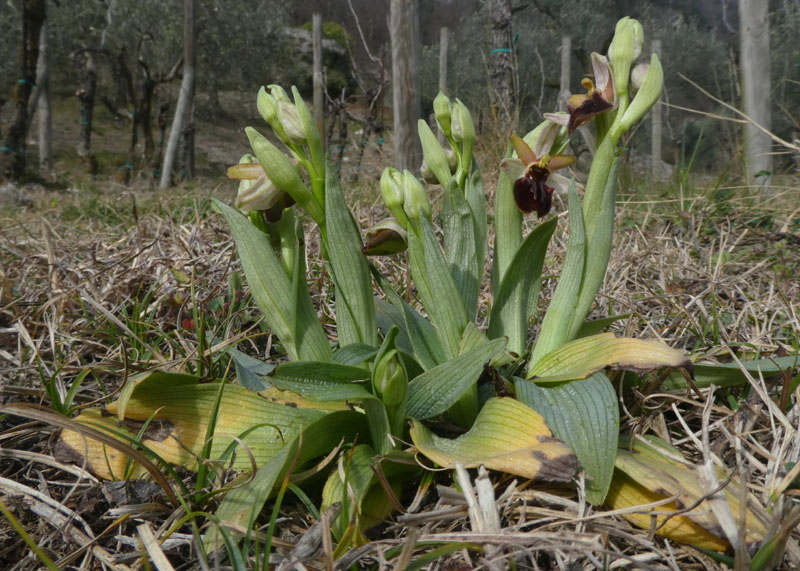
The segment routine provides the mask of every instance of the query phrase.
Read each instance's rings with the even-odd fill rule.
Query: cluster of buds
[[[402,173],[396,169],[388,167],[384,171],[380,180],[380,189],[385,204],[387,208],[401,227],[408,230],[409,224],[417,224],[421,215],[430,219],[432,214],[430,201],[422,184],[410,171],[406,170]]]

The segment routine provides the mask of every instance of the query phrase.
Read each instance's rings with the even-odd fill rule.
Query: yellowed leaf
[[[466,467],[475,467],[483,464],[488,468],[538,480],[561,482],[570,481],[577,472],[578,462],[571,450],[561,441],[553,438],[541,415],[513,398],[493,398],[488,400],[480,412],[472,428],[465,434],[455,439],[440,438],[419,422],[412,422],[411,437],[418,451],[440,466],[453,469],[459,461]]]
[[[609,367],[634,370],[644,372],[663,367],[683,367],[692,370],[692,363],[683,353],[670,347],[657,339],[637,339],[617,337],[612,333],[601,333],[572,341],[547,354],[528,370],[526,379],[535,379],[537,383],[583,379],[604,368]]]

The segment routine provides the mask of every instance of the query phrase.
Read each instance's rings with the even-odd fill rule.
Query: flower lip
[[[545,215],[551,210],[554,188],[547,184],[547,180],[552,171],[567,167],[576,161],[575,157],[570,155],[552,155],[545,154],[539,158],[526,142],[514,134],[510,140],[520,159],[504,159],[501,164],[508,176],[514,180],[513,194],[518,208],[524,213],[536,212],[540,218]]]

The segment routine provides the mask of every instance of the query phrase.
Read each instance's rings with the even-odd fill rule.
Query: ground
[[[198,177],[166,191],[157,190],[145,173],[127,187],[116,180],[128,141],[127,129],[99,108],[94,142],[101,172],[88,176],[73,151],[78,120],[73,100],[62,100],[57,107],[55,178],[34,175],[18,187],[25,199],[6,196],[0,220],[0,405],[38,404],[25,414],[0,416],[0,490],[12,518],[0,519],[0,569],[35,569],[43,563],[22,539],[27,533],[60,568],[142,568],[140,552],[159,553],[147,534],[166,540],[159,546],[176,569],[206,568],[196,553],[192,523],[177,524],[184,511],[168,508],[157,487],[143,481],[127,486],[102,481],[57,453],[59,425],[51,412],[62,404],[66,413],[111,398],[129,374],[155,368],[216,375],[223,361],[214,347],[235,338],[241,351],[262,358],[270,357],[270,336],[254,327],[258,318],[244,284],[244,298],[231,278],[240,268],[227,226],[211,207],[212,197],[231,204],[236,188],[223,174],[247,149],[243,125],[259,125],[252,102],[226,95],[226,115],[198,122]],[[654,182],[634,173],[625,174],[619,197],[614,252],[593,317],[625,314],[611,329],[627,335],[659,337],[698,361],[729,362],[733,352],[742,359],[796,352],[800,343],[800,178],[790,173],[776,178],[777,186],[761,193],[734,186],[721,176],[678,172],[673,179]],[[617,515],[584,503],[573,487],[544,488],[492,473],[502,530],[493,537],[477,535],[449,472],[437,474],[430,488],[413,481],[400,500],[408,510],[370,532],[371,543],[344,554],[335,567],[401,568],[413,556],[418,568],[443,569],[499,568],[582,569],[596,568],[715,569],[724,565],[699,551],[635,528]],[[709,432],[722,463],[746,472],[753,499],[767,504],[769,491],[798,458],[798,412],[796,381],[779,377],[756,381],[763,391],[736,386],[716,392]],[[658,434],[695,461],[701,458],[702,413],[711,393],[652,392],[623,402],[623,428]],[[358,167],[357,134],[347,148],[341,174],[362,230],[383,216],[376,183],[382,165],[390,164],[390,145],[371,141]],[[280,509],[276,562],[291,549],[314,520],[302,499],[292,498]],[[554,209],[561,220],[547,261],[541,303],[545,308],[565,252],[565,204],[558,198]],[[478,149],[489,196],[497,174],[497,144]],[[406,265],[401,257],[381,263],[402,287]],[[321,318],[330,324],[330,291],[315,291]],[[798,567],[797,534],[792,534],[783,569]],[[426,562],[423,553],[455,542],[462,547]],[[326,550],[305,562],[306,568],[324,568],[332,553]],[[738,440],[736,454],[726,444],[735,425],[750,428]],[[67,391],[87,369],[72,403],[67,402]],[[197,339],[199,318],[216,338]],[[788,487],[785,504],[788,513],[798,490]],[[313,229],[309,228],[310,259],[314,259]],[[214,510],[213,500],[192,508]],[[191,487],[193,473],[179,473]],[[320,268],[311,266],[312,284]]]

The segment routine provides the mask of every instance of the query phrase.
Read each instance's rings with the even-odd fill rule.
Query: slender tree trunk
[[[739,0],[740,30],[740,58],[744,112],[756,123],[766,130],[771,130],[771,92],[768,0]],[[754,125],[746,124],[744,128],[744,160],[748,182],[768,186],[772,168],[771,147],[771,138]]]
[[[489,81],[489,92],[492,111],[497,121],[500,132],[505,133],[512,129],[516,114],[514,86],[514,74],[511,9],[511,0],[487,0],[487,7],[490,24]]]
[[[439,82],[439,92],[447,94],[448,72],[449,33],[448,27],[442,27],[440,31]],[[440,128],[438,130],[438,138],[440,143],[444,144],[445,140],[444,134]]]
[[[94,174],[97,170],[97,162],[91,153],[91,141],[93,118],[93,110],[95,101],[97,77],[94,56],[90,49],[82,49],[75,54],[74,61],[80,80],[80,86],[76,94],[79,102],[80,120],[80,126],[77,150],[78,154],[87,165],[87,172]]]
[[[25,166],[26,139],[28,124],[28,106],[35,82],[36,76],[36,66],[38,58],[40,32],[46,17],[46,0],[24,0],[23,5],[23,18],[21,52],[21,74],[16,86],[16,110],[2,148],[2,173],[14,179],[19,179],[23,174]]]
[[[571,94],[571,37],[567,35],[563,35],[561,43],[561,56],[560,81],[558,103],[558,107],[560,111],[567,111],[567,102]]]
[[[421,163],[421,150],[416,132],[416,126],[420,113],[419,70],[415,47],[416,21],[418,14],[418,0],[391,0],[390,9],[390,29],[392,56],[392,79],[395,159],[397,168],[401,170],[406,169],[416,171]]]
[[[660,178],[662,161],[662,108],[659,100],[652,108],[651,159],[651,171],[654,177]],[[661,41],[657,39],[652,42],[652,51],[660,57],[661,53]]]
[[[312,17],[313,62],[313,108],[314,120],[321,137],[325,136],[324,123],[324,99],[323,95],[324,85],[322,47],[322,15],[319,13],[314,13]],[[323,148],[325,148],[325,141],[323,140]]]
[[[52,160],[52,109],[51,90],[49,70],[49,60],[48,27],[46,21],[41,29],[39,58],[37,66],[37,83],[39,91],[38,98],[38,130],[39,152],[39,165],[41,170],[47,173],[51,172],[53,167]]]
[[[172,172],[175,162],[180,141],[188,115],[193,107],[192,101],[194,92],[195,74],[195,0],[184,0],[184,53],[183,76],[178,100],[162,167],[160,187],[166,190],[171,184]]]

